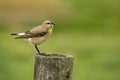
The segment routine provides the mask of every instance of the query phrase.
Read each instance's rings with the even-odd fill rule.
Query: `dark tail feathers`
[[[9,35],[17,35],[17,33],[12,33]]]

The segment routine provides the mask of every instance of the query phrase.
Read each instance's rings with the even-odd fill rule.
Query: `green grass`
[[[120,71],[119,66],[120,68],[120,57],[119,59],[120,53],[120,40],[119,36],[115,35],[114,36],[104,35],[96,35],[98,34],[92,35],[94,34],[87,36],[89,35],[81,35],[77,33],[72,33],[72,32],[68,34],[64,33],[63,34],[57,33],[58,34],[53,33],[53,35],[44,43],[39,46],[42,51],[44,52],[51,53],[68,54],[73,55],[75,59],[74,62],[73,76],[73,80],[119,80],[119,75]],[[2,35],[0,35],[2,37],[1,42],[2,43],[0,47],[1,54],[0,55],[0,80],[10,80],[8,79],[15,80],[33,80],[33,75],[34,61],[34,57],[36,53],[35,49],[25,41],[23,40],[15,40],[11,35],[10,37],[8,33],[12,32],[12,30],[8,31],[10,32],[2,32]]]
[[[120,5],[119,0],[103,0],[99,1],[93,0],[76,0],[72,1],[72,0],[70,2],[66,1],[61,1],[57,7],[57,8],[53,7],[52,9],[53,13],[59,13],[55,11],[57,10],[58,11],[60,5],[60,12],[60,13],[55,15],[53,14],[55,18],[54,20],[56,23],[55,27],[54,27],[52,36],[45,42],[39,46],[42,52],[53,53],[64,54],[68,54],[73,55],[75,59],[74,61],[73,76],[73,80],[119,80],[120,78]],[[20,32],[28,30],[35,26],[40,25],[43,19],[44,18],[38,17],[32,13],[38,12],[36,11],[29,14],[29,18],[16,13],[16,15],[21,16],[21,18],[17,17],[13,17],[9,15],[3,16],[3,20],[0,21],[0,43],[1,41],[0,48],[0,80],[33,80],[34,66],[34,59],[36,52],[36,51],[33,46],[32,46],[27,42],[23,40],[18,40],[14,39],[14,37],[9,35],[10,33],[15,32]],[[10,12],[12,14],[14,13],[14,8],[8,8],[7,12]],[[3,11],[2,15],[3,13],[4,15],[4,8],[8,7],[2,7]],[[20,12],[25,13],[23,8],[23,12],[22,11],[22,6]],[[60,3],[61,4],[62,8],[66,8],[64,9],[61,9]],[[65,13],[63,11],[67,9],[68,9]],[[9,17],[13,19],[8,19]],[[65,15],[65,14],[69,14],[70,15]],[[6,11],[7,9],[5,9],[5,13]],[[50,12],[48,11],[48,13],[52,13]],[[47,16],[45,17],[49,17],[51,16]],[[31,8],[30,11],[32,11]],[[13,13],[11,11],[13,10]],[[32,15],[33,17],[30,16]],[[35,17],[34,19],[32,18]]]

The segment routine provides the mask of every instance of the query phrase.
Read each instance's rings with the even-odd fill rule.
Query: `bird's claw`
[[[37,55],[46,56],[46,53],[37,53]]]

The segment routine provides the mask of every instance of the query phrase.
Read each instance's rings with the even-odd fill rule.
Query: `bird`
[[[49,20],[44,21],[40,26],[35,27],[32,29],[28,31],[20,33],[12,33],[10,34],[16,36],[15,39],[25,39],[34,46],[38,53],[38,54],[43,55],[43,53],[41,53],[38,47],[38,45],[42,43],[47,40],[50,35],[51,35],[53,27],[55,24],[55,23]]]

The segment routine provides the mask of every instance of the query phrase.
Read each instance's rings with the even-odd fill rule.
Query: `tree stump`
[[[34,73],[34,80],[72,80],[72,76],[73,62],[74,59],[73,56],[69,55],[51,54],[47,54],[43,56],[42,56],[38,54],[35,56],[35,60]]]

